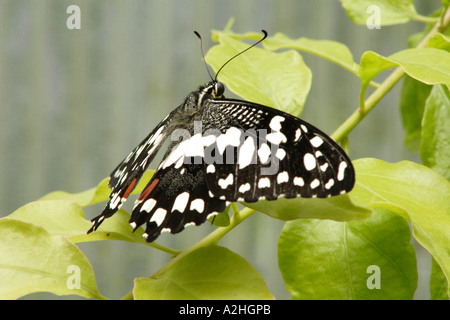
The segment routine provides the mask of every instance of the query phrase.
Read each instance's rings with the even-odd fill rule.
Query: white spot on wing
[[[189,193],[187,192],[183,192],[177,196],[174,202],[171,212],[177,210],[182,213],[184,212],[187,204],[189,200]]]
[[[224,151],[227,146],[235,146],[235,147],[239,146],[240,142],[241,132],[242,131],[237,128],[233,127],[229,127],[231,128],[227,129],[226,133],[221,135],[217,137],[217,147],[220,154],[223,154]]]
[[[177,169],[181,168],[182,164],[183,165],[185,157],[183,156],[179,158],[174,167]]]
[[[295,177],[293,180],[294,185],[302,187],[303,185],[304,187],[304,182],[303,178],[299,177]]]
[[[271,120],[269,126],[273,131],[280,131],[281,129],[281,121],[282,123],[285,119],[284,117],[280,116],[276,115],[278,116],[274,116]]]
[[[215,165],[211,163],[211,164],[208,165],[206,171],[208,173],[215,173],[216,169],[215,171]]]
[[[120,199],[119,193],[116,193],[111,200],[111,201],[109,205],[110,208],[113,209],[117,207],[119,203]]]
[[[164,220],[167,212],[168,211],[162,208],[158,208],[154,213],[151,218],[149,222],[154,222],[158,225],[159,227]]]
[[[214,135],[207,135],[209,136],[204,136],[202,139],[203,146],[207,147],[208,146],[212,145],[216,140],[216,136]]]
[[[134,158],[137,159],[144,148],[145,146],[145,144],[143,144],[143,146],[142,144],[136,152],[135,151]]]
[[[201,133],[197,133],[199,134],[196,134],[187,141],[189,141],[185,155],[187,157],[196,157],[194,156],[204,157],[204,153],[202,137]]]
[[[296,142],[300,139],[301,133],[300,129],[297,129],[295,133],[295,137],[294,142]]]
[[[318,187],[319,185],[320,187],[320,182],[317,178],[313,180],[310,185],[311,189],[314,189]]]
[[[287,138],[286,137],[283,133],[279,132],[273,132],[275,133],[270,133],[266,135],[266,140],[274,144],[278,145],[282,142],[285,143],[287,142]]]
[[[309,171],[313,170],[316,166],[316,160],[314,156],[310,153],[306,153],[304,156],[303,160],[305,168],[305,169]]]
[[[218,183],[219,185],[222,189],[226,189],[229,185],[233,184],[233,174],[231,173],[226,177],[228,178],[223,179],[219,179]]]
[[[302,124],[301,123],[301,128],[306,134],[308,131],[308,130],[306,126]]]
[[[278,184],[285,183],[289,181],[289,175],[287,171],[282,171],[284,172],[280,172],[277,176],[277,182]]]
[[[203,213],[205,207],[205,203],[204,200],[199,198],[192,201],[190,205],[190,209],[191,211],[195,210],[200,213]]]
[[[270,179],[266,177],[262,178],[261,177],[258,183],[258,188],[269,188],[271,184],[270,181]]]
[[[246,184],[242,184],[239,188],[239,192],[241,193],[244,193],[250,190],[251,188],[251,187],[250,183],[244,183]]]
[[[153,144],[158,138],[158,142],[163,136],[161,134],[162,130],[166,127],[165,126],[161,126],[155,133],[152,137],[152,138],[147,141],[147,144],[149,145]]]
[[[284,159],[286,155],[286,151],[284,149],[280,148],[279,148],[276,153],[276,157],[280,160],[283,160]]]
[[[141,208],[141,211],[150,212],[153,208],[155,205],[157,201],[154,199],[149,199],[147,200],[146,200]]]
[[[344,161],[342,161],[339,165],[337,177],[338,181],[342,181],[344,178],[344,174],[345,170],[347,167],[347,163]]]
[[[268,161],[271,154],[271,151],[269,146],[265,143],[264,143],[259,147],[258,151],[258,155],[262,164],[266,164]]]
[[[175,146],[166,159],[162,162],[160,166],[164,169],[172,165],[180,159],[185,159],[184,158],[184,155],[187,148],[189,144],[189,140],[185,140]],[[183,161],[181,160],[181,164]]]
[[[242,145],[239,150],[239,157],[238,159],[239,169],[242,169],[249,165],[252,162],[254,153],[255,153],[255,142],[253,138],[254,137],[249,136]]]
[[[318,136],[316,136],[310,140],[310,142],[312,145],[312,146],[316,148],[323,144],[323,139]]]
[[[325,184],[325,188],[328,190],[334,185],[334,181],[333,179],[329,179],[329,181]]]

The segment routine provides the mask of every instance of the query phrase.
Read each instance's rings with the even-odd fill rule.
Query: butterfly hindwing
[[[222,200],[212,198],[209,194],[205,181],[203,164],[196,164],[200,159],[191,158],[185,157],[176,147],[168,149],[170,150],[164,159],[170,159],[175,153],[181,157],[169,165],[163,161],[135,204],[130,221],[131,224],[135,229],[146,222],[146,229],[144,235],[148,241],[153,241],[159,236],[161,232],[170,232],[174,234],[180,232],[186,227],[192,225],[199,225],[206,221],[206,219],[223,211],[226,206],[226,202]]]

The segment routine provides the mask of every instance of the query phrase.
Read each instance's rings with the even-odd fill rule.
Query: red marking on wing
[[[137,180],[138,179],[134,178],[126,190],[122,198],[126,199],[132,191],[133,190],[135,185],[137,181]]]
[[[139,197],[138,200],[140,201],[146,198],[151,192],[159,182],[159,179],[155,179],[143,192]]]

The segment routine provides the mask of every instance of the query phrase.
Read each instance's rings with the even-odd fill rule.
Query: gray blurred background
[[[386,56],[407,47],[407,36],[422,30],[423,25],[415,22],[371,31],[365,26],[356,26],[347,17],[338,0],[309,1],[305,0],[260,0],[246,1],[106,0],[87,1],[77,0],[0,0],[0,216],[5,216],[21,206],[55,190],[78,192],[96,186],[148,133],[166,114],[181,103],[186,95],[209,79],[201,58],[198,41],[192,32],[196,30],[203,35],[205,52],[213,45],[210,35],[212,29],[223,29],[230,17],[236,19],[232,30],[239,32],[266,30],[271,34],[282,32],[293,38],[304,37],[339,41],[348,45],[357,63],[363,52],[370,49]],[[134,277],[148,277],[168,261],[168,255],[146,246],[115,241],[79,244],[93,265],[100,292],[109,298],[120,298],[132,289]],[[360,83],[356,77],[328,62],[307,54],[302,54],[313,73],[312,88],[301,117],[330,134],[357,108]],[[399,84],[350,135],[350,158],[373,157],[392,162],[407,159],[419,162],[418,156],[406,150],[403,144],[404,137],[398,110]],[[277,241],[283,223],[262,214],[254,214],[251,218],[227,235],[220,243],[247,259],[262,274],[276,299],[290,299],[277,267]],[[162,244],[180,249],[194,243],[215,228],[206,223],[203,227],[191,228],[176,236],[166,234],[158,240]],[[419,287],[416,299],[428,299],[429,256],[418,246]],[[81,7],[81,30],[70,30],[66,27],[67,7],[73,3]],[[426,15],[440,7],[441,0],[415,0],[417,12]],[[100,212],[104,203],[85,210],[88,219]],[[35,294],[28,297],[55,298],[49,294]],[[157,160],[150,167],[156,168]]]

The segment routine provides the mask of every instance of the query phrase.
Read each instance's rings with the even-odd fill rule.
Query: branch
[[[364,102],[364,108],[358,107],[354,113],[330,136],[338,142],[344,139],[357,125],[393,87],[405,74],[401,67],[397,67],[393,73],[387,78],[380,85]],[[428,39],[440,31],[445,30],[450,24],[450,11],[447,7],[447,12],[443,15],[443,19],[439,20],[430,31],[417,46],[417,48],[422,48],[426,46]]]

